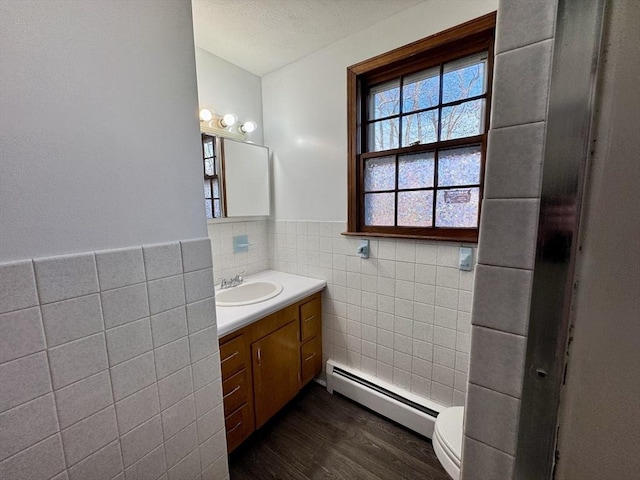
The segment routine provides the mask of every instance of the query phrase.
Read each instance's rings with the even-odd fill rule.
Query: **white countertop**
[[[267,280],[281,284],[283,288],[282,292],[276,296],[263,302],[241,306],[233,306],[225,307],[216,305],[217,323],[217,330],[219,338],[243,327],[257,320],[288,306],[325,288],[326,282],[322,280],[286,273],[273,270],[268,270],[245,277],[245,281]]]

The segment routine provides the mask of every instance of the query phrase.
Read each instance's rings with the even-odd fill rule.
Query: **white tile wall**
[[[323,298],[323,347],[325,360],[331,358],[390,382],[400,387],[447,406],[464,404],[471,325],[470,312],[475,272],[462,272],[457,269],[459,243],[384,239],[370,239],[371,257],[363,260],[355,252],[361,238],[350,238],[340,235],[346,228],[343,222],[269,221],[269,245],[270,267],[282,271],[324,279],[328,283]]]
[[[231,222],[213,222],[208,224],[208,233],[211,240],[211,247],[213,259],[214,277],[216,285],[224,278],[230,278],[242,272],[247,275],[259,272],[269,268],[267,224],[267,219],[254,220]],[[248,252],[233,253],[233,236],[247,235],[249,244]]]
[[[513,479],[520,403],[524,371],[527,332],[535,248],[553,43],[557,5],[557,1],[533,2],[526,0],[501,0],[498,8],[491,130],[489,136],[486,185],[478,249],[478,271],[472,317],[473,329],[461,476],[462,480]],[[470,338],[467,330],[466,337],[456,339],[468,345]],[[455,360],[465,363],[470,362],[467,357]]]
[[[213,292],[211,248],[208,238],[173,243],[0,264],[0,479],[69,480],[199,479],[204,470],[206,479],[222,480],[228,476]]]

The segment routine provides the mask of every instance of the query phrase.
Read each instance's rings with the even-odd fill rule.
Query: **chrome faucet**
[[[243,271],[239,273],[241,274],[237,274],[232,278],[228,280],[223,278],[221,282],[220,289],[224,289],[234,287],[239,285],[243,283],[244,279],[242,275],[246,272]]]

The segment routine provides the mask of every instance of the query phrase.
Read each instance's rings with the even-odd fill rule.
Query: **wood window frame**
[[[346,235],[369,236],[477,242],[484,186],[484,176],[488,133],[489,129],[496,18],[496,11],[351,66],[347,68],[348,181],[348,219]],[[366,153],[364,126],[368,123],[360,118],[365,109],[364,104],[367,100],[367,85],[374,85],[475,54],[487,50],[487,84],[484,129],[481,135],[437,142],[437,149],[461,146],[481,145],[481,160],[478,221],[478,228],[371,226],[364,226],[364,180],[362,154]],[[381,152],[380,156],[436,149],[436,144],[422,144]]]

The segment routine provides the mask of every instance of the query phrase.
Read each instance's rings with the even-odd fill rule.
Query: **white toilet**
[[[446,471],[453,480],[459,480],[462,448],[463,427],[464,407],[450,407],[441,412],[436,419],[432,441],[433,447],[437,457]]]

